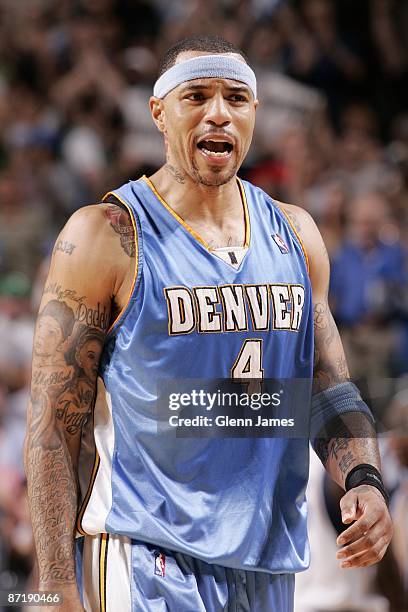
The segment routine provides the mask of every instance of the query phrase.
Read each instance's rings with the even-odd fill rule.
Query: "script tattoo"
[[[74,557],[74,543],[73,534],[68,527],[72,522],[72,511],[76,509],[76,491],[74,485],[75,479],[68,453],[61,440],[55,447],[47,448],[43,443],[30,449],[29,460],[29,471],[28,488],[36,548],[41,584],[62,584],[75,582],[75,568],[72,561]]]
[[[75,583],[74,528],[77,511],[77,463],[82,431],[93,411],[98,367],[110,314],[106,306],[87,303],[86,298],[72,289],[63,287],[58,283],[50,282],[45,289],[43,303],[38,317],[34,342],[31,393],[29,408],[28,430],[25,446],[25,461],[30,509],[39,567],[40,586],[47,586]]]
[[[120,237],[121,246],[127,255],[132,258],[135,257],[135,239],[133,226],[128,213],[117,205],[109,204],[106,211],[107,216],[113,229]]]
[[[53,294],[57,300],[62,301],[67,300],[75,302],[79,304],[83,303],[86,300],[86,296],[82,296],[77,294],[77,292],[71,289],[63,289],[61,285],[58,282],[52,281],[45,286],[43,294]]]
[[[166,171],[175,179],[177,183],[184,184],[185,182],[185,176],[182,172],[172,165],[168,163],[165,166]]]
[[[348,440],[344,438],[335,438],[331,443],[329,451],[332,458],[338,459],[340,453],[348,448]]]
[[[343,455],[338,464],[341,471],[343,475],[347,474],[349,470],[355,461],[356,459],[354,455],[351,451],[348,451],[347,453]]]
[[[77,321],[81,323],[84,323],[98,327],[104,330],[109,327],[109,314],[106,306],[101,306],[99,301],[96,309],[89,308],[85,303],[79,304],[75,314]]]
[[[76,247],[76,245],[62,240],[58,240],[55,245],[54,249],[54,253],[58,251],[71,255]]]
[[[378,450],[376,444],[376,431],[373,422],[363,414],[357,411],[343,414],[332,419],[329,423],[320,433],[314,444],[315,451],[326,468],[334,466],[340,480],[344,481],[351,468],[360,463],[369,463],[373,465],[378,465],[379,459]]]

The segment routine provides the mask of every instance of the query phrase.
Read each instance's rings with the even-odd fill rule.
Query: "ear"
[[[164,109],[163,100],[159,98],[152,96],[149,100],[149,105],[151,114],[153,119],[159,131],[165,133],[165,113]]]

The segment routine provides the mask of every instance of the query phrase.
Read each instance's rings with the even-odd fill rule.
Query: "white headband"
[[[164,98],[169,92],[182,83],[195,79],[204,78],[227,78],[245,83],[251,90],[255,100],[257,97],[257,88],[255,72],[245,63],[230,56],[219,54],[215,55],[209,55],[199,56],[174,65],[161,75],[157,80],[154,86],[153,95],[158,98]]]

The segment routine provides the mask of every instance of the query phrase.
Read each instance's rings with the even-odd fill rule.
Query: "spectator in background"
[[[408,11],[406,2],[397,0],[372,0],[369,4],[369,27],[371,31],[373,46],[373,67],[370,86],[375,107],[381,118],[382,131],[388,137],[390,133],[390,124],[383,120],[384,116],[392,117],[399,112],[401,108],[408,108],[408,94],[406,85],[408,74],[407,32],[408,24]]]
[[[340,123],[340,137],[338,143],[335,172],[348,187],[351,193],[355,195],[366,192],[380,190],[384,184],[388,169],[378,137],[378,127],[376,118],[373,112],[366,104],[354,103],[345,107],[341,114]]]
[[[17,471],[23,479],[22,451],[26,422],[26,407],[28,399],[28,385],[30,374],[32,346],[34,331],[34,321],[31,313],[29,300],[30,284],[27,278],[20,273],[10,273],[0,279],[0,335],[2,340],[0,345],[0,468],[5,466],[9,469]]]
[[[44,252],[50,229],[49,220],[44,210],[39,206],[35,206],[35,202],[28,197],[28,185],[22,182],[16,171],[11,169],[0,174],[0,270],[4,273],[16,270],[32,278],[40,262]]]
[[[330,0],[304,0],[301,4],[301,14],[303,18],[298,27],[291,32],[289,47],[288,70],[293,77],[318,88],[325,92],[328,98],[332,117],[336,119],[341,106],[345,101],[344,92],[353,87],[356,92],[356,86],[361,85],[365,72],[365,67],[351,41],[347,40],[339,31],[335,13],[335,3]]]
[[[7,392],[16,391],[25,386],[28,380],[31,363],[32,344],[34,331],[34,323],[29,302],[30,286],[29,279],[23,274],[16,271],[0,277],[0,335],[1,339],[0,348],[0,383]]]
[[[34,321],[31,313],[29,297],[30,285],[28,278],[21,273],[14,272],[0,277],[0,471],[0,589],[25,588],[25,580],[33,565],[33,541],[29,516],[22,456],[26,425],[26,409],[29,391],[28,387],[31,363],[31,352],[34,330]]]
[[[354,376],[385,377],[389,371],[390,364],[398,349],[398,335],[401,325],[395,321],[398,295],[407,282],[406,249],[399,239],[398,228],[390,218],[388,205],[384,197],[377,193],[367,193],[356,197],[351,203],[348,218],[346,239],[333,258],[331,277],[331,294],[334,315],[343,331],[346,349]]]

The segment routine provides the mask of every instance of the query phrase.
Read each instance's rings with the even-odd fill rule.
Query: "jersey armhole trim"
[[[246,193],[243,181],[238,177],[237,178],[238,185],[244,210],[245,228],[244,248],[249,248],[251,239],[251,224],[249,211]]]
[[[281,206],[278,206],[279,209],[283,214],[291,228],[300,245],[305,259],[308,274],[310,277],[310,271],[309,258],[304,243],[299,234],[288,214]]]
[[[93,467],[91,476],[89,484],[78,514],[77,522],[76,526],[78,531],[81,535],[90,535],[82,528],[82,521],[93,489],[100,464],[100,459],[98,451],[95,446],[95,455]]]
[[[115,327],[120,323],[130,304],[134,291],[139,272],[139,243],[137,229],[133,211],[123,198],[113,191],[109,191],[102,197],[102,203],[105,203],[105,199],[110,195],[114,196],[126,209],[128,212],[132,223],[134,234],[135,256],[135,262],[134,273],[132,283],[126,303],[117,315],[113,322],[111,324],[106,333],[107,335],[111,333]]]

